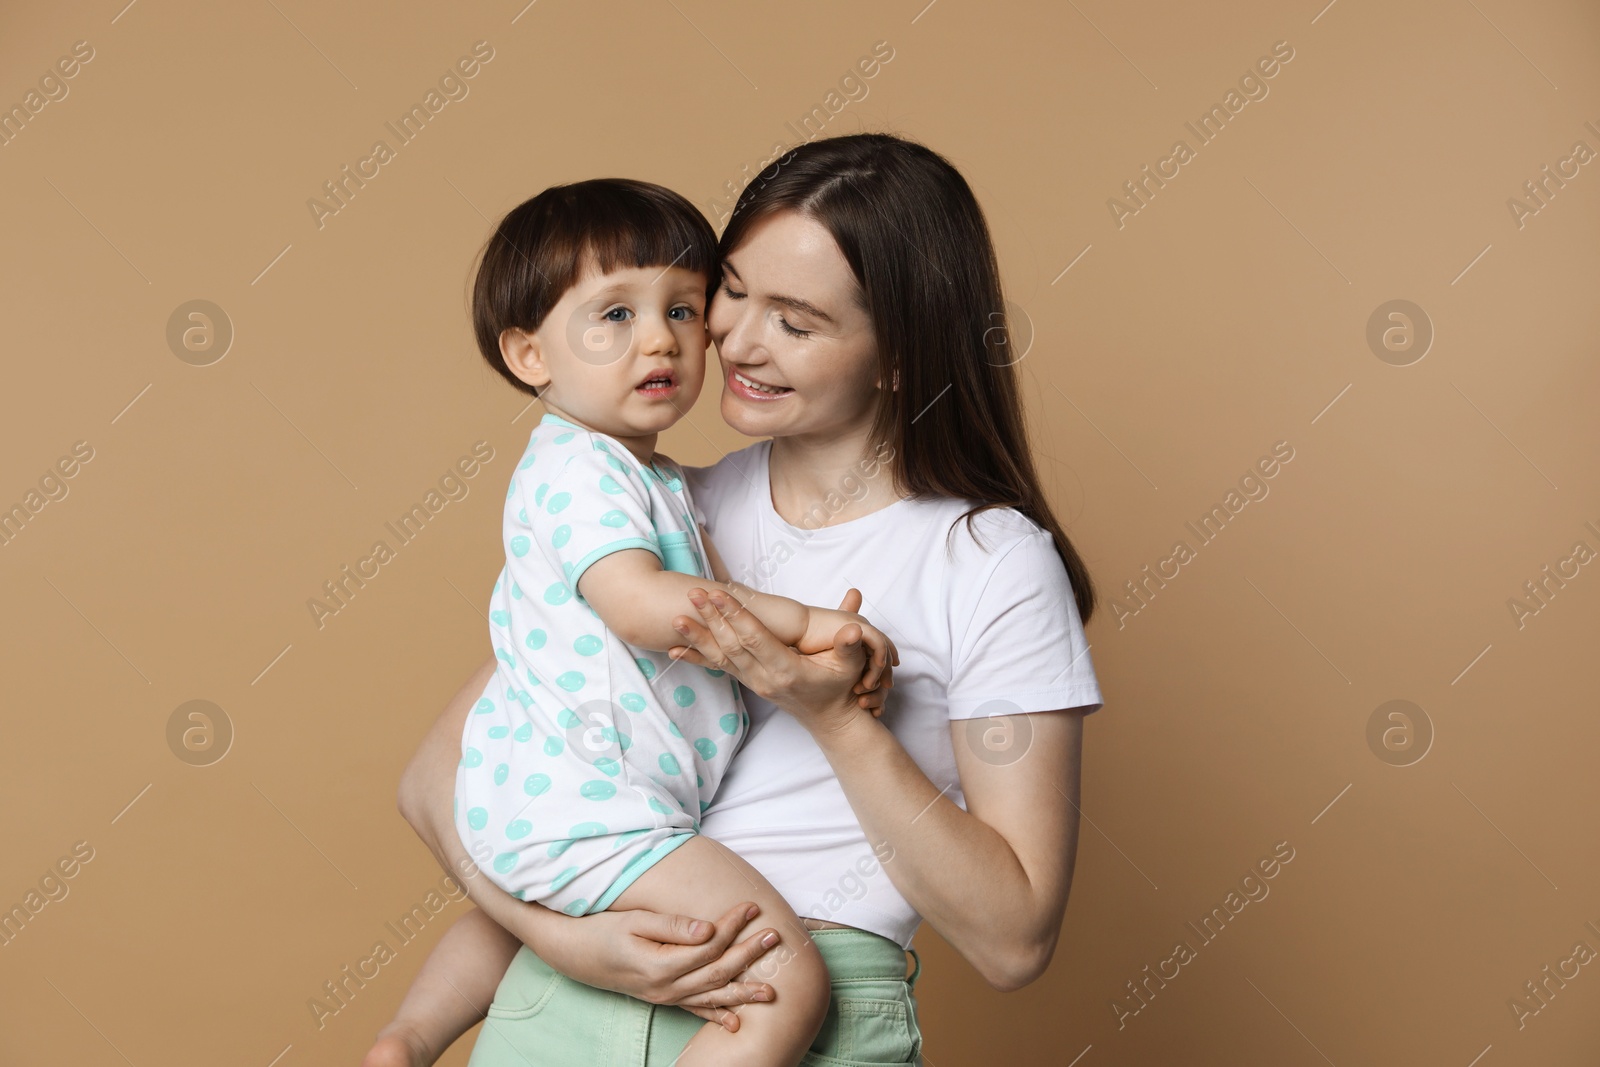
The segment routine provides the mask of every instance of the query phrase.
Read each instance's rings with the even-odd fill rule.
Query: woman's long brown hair
[[[719,243],[723,257],[737,248],[757,220],[790,209],[827,227],[853,270],[874,329],[882,381],[899,381],[899,389],[882,389],[869,443],[875,449],[886,443],[894,448],[896,486],[902,495],[954,497],[978,502],[962,516],[970,525],[978,513],[995,508],[1015,508],[1050,534],[1069,576],[1082,622],[1088,623],[1097,601],[1090,574],[1045,499],[1028,443],[997,263],[985,218],[966,181],[947,160],[926,147],[890,134],[868,133],[820,139],[801,145],[777,160],[743,190]]]

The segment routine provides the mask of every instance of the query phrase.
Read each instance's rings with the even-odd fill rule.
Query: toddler
[[[737,1033],[707,1022],[677,1063],[795,1066],[825,1018],[830,991],[826,969],[789,906],[746,862],[699,832],[700,819],[749,725],[735,678],[672,658],[664,651],[683,642],[670,620],[693,612],[687,591],[719,582],[780,639],[806,653],[826,650],[843,625],[858,623],[870,656],[856,691],[873,691],[898,654],[886,636],[860,616],[732,586],[676,462],[654,451],[657,436],[693,405],[704,381],[708,297],[719,277],[714,233],[699,212],[677,193],[647,183],[605,178],[550,188],[508,213],[487,245],[474,287],[473,316],[479,348],[496,370],[546,406],[512,477],[504,507],[505,565],[491,593],[490,630],[497,670],[465,723],[455,794],[457,832],[481,872],[512,895],[579,917],[612,908],[717,916],[745,898],[756,900],[769,921],[792,930],[793,954],[770,980],[777,997],[742,1009]],[[519,943],[476,909],[449,930],[365,1064],[427,1064],[477,1020]]]

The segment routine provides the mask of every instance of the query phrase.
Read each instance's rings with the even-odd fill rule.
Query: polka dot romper
[[[646,466],[618,441],[546,412],[512,477],[503,515],[506,562],[491,595],[490,632],[498,668],[466,722],[455,793],[455,824],[470,855],[493,881],[514,895],[576,916],[605,910],[637,876],[693,834],[749,724],[737,682],[722,672],[672,660],[666,653],[638,648],[613,635],[576,590],[585,568],[612,552],[636,547],[656,554],[663,568],[710,579],[698,523],[680,468],[663,457]]]

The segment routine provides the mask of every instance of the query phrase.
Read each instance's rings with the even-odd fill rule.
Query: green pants
[[[615,992],[598,989],[560,975],[524,946],[512,961],[496,993],[470,1059],[468,1067],[520,1067],[573,1064],[588,1067],[669,1067],[704,1021],[681,1008],[653,1005]],[[802,1063],[803,1067],[884,1067],[921,1064],[921,1038],[912,991],[921,966],[913,950],[914,972],[906,978],[904,952],[891,940],[859,930],[819,930],[810,932],[832,977],[832,1000],[820,1032]]]

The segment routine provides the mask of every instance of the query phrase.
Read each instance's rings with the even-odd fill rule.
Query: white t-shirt
[[[731,578],[763,591],[834,609],[852,585],[863,593],[862,615],[889,634],[901,654],[882,720],[934,784],[963,809],[949,720],[972,720],[962,739],[992,760],[1014,760],[1021,729],[987,717],[1082,707],[1096,710],[1103,703],[1067,573],[1048,533],[1015,509],[992,509],[973,520],[981,546],[956,519],[974,503],[956,499],[902,500],[852,521],[811,529],[790,525],[773,508],[769,478],[770,441],[761,441],[705,468],[682,467]],[[796,719],[744,688],[751,730],[702,819],[702,831],[744,857],[776,887],[798,914],[868,930],[908,947],[921,918],[889,881],[822,751]],[[838,512],[854,480],[820,510]],[[862,477],[891,477],[880,464]]]

